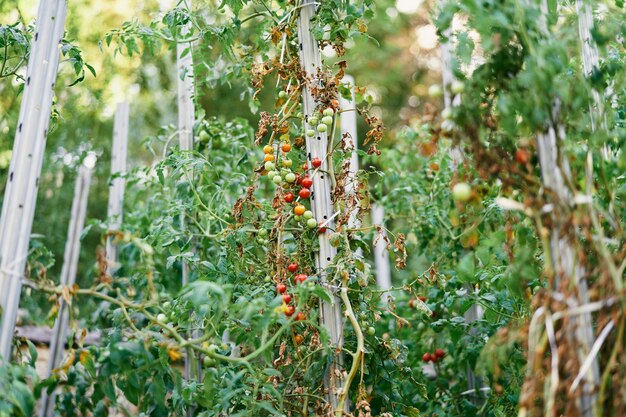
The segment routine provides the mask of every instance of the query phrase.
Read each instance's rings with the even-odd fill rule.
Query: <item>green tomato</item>
[[[325,133],[326,132],[328,128],[327,125],[323,124],[318,124],[316,130],[321,133]]]
[[[308,210],[303,213],[304,220],[305,219],[312,219],[313,217],[313,213],[309,210]]]
[[[370,326],[367,330],[367,334],[370,336],[374,336],[376,333],[376,331],[374,327]]]
[[[260,237],[257,238],[257,243],[262,244],[264,244],[264,238]]]
[[[167,316],[164,314],[163,313],[159,313],[156,318],[157,322],[164,324],[167,320]]]
[[[289,173],[285,176],[285,180],[289,183],[294,183],[296,180],[296,175],[293,173]]]
[[[446,108],[442,111],[441,115],[444,120],[450,120],[452,117],[452,109],[450,108]]]
[[[317,227],[317,221],[313,218],[309,218],[306,224],[309,229],[313,229]]]
[[[316,133],[315,130],[311,129],[308,129],[306,132],[306,136],[309,137],[314,137]]]
[[[334,247],[338,247],[340,245],[342,238],[341,234],[336,232],[330,235],[329,240],[330,244]]]
[[[268,232],[266,229],[259,229],[258,234],[258,236],[263,237],[267,236]]]
[[[469,184],[461,182],[454,185],[452,192],[453,197],[455,201],[465,202],[469,200],[471,196],[471,188]]]
[[[279,184],[282,182],[282,177],[279,175],[275,175],[272,179],[273,182],[278,185]]]
[[[281,164],[285,167],[291,167],[293,163],[294,162],[290,159],[282,159]]]
[[[308,120],[309,125],[314,126],[318,124],[319,123],[319,119],[317,117],[313,116]]]
[[[270,283],[272,280],[272,278],[268,275],[269,276],[265,276],[264,281],[266,283]]]
[[[281,91],[278,93],[278,97],[281,99],[285,99],[289,96],[288,95],[285,91]]]
[[[333,121],[333,117],[331,116],[324,116],[321,121],[321,122],[329,127],[332,126]]]
[[[208,141],[210,137],[208,133],[204,130],[201,130],[199,134],[199,138],[201,142],[205,143],[208,142]]]
[[[273,171],[275,169],[275,165],[274,162],[270,161],[266,161],[268,162],[265,162],[264,167],[266,171]]]
[[[465,86],[463,82],[456,80],[451,83],[451,87],[450,88],[453,94],[460,94],[464,92],[465,88]]]
[[[209,356],[204,356],[203,359],[203,365],[206,367],[212,367],[216,363],[214,359]]]
[[[302,217],[298,215],[294,215],[293,219],[298,222],[302,219]]]
[[[323,115],[327,117],[329,116],[333,116],[334,114],[334,109],[330,108],[325,108],[323,112]]]
[[[442,87],[438,84],[434,84],[430,86],[428,92],[429,96],[435,98],[439,98],[442,96],[443,92]]]

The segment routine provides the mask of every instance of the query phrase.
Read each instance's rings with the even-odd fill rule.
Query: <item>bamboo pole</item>
[[[51,110],[53,91],[57,73],[59,58],[59,44],[63,37],[66,12],[65,0],[48,0],[40,2],[27,70],[23,95],[0,219],[0,363],[10,360],[14,328],[20,299],[21,283],[25,267],[35,208],[39,178],[41,171]]]
[[[313,129],[317,127],[309,125],[308,120],[315,112],[317,104],[311,90],[317,87],[323,88],[318,72],[322,67],[319,46],[311,31],[311,19],[316,15],[316,8],[314,0],[303,0],[299,10],[298,23],[298,35],[301,64],[307,79],[303,89],[303,112],[305,116],[305,129]],[[328,135],[317,131],[315,137],[306,139],[307,160],[310,162],[313,158],[319,158],[323,161],[322,166],[312,174],[313,185],[311,199],[311,208],[318,222],[326,222],[329,230],[334,229],[333,212],[333,205],[331,193],[331,180],[328,173],[330,161]],[[341,381],[340,375],[342,362],[341,347],[343,343],[343,331],[341,302],[336,290],[333,290],[333,303],[320,302],[320,322],[327,329],[332,344],[336,346],[337,357],[332,362],[325,375],[326,398],[334,411],[338,405],[338,391]],[[328,233],[319,233],[319,251],[315,254],[317,273],[322,283],[331,284],[329,288],[336,288],[338,283],[330,283],[327,268],[332,262],[336,254],[336,249],[330,245]]]
[[[115,115],[113,133],[113,141],[111,159],[111,176],[115,175],[124,175],[126,172],[129,118],[129,105],[126,101],[117,104]],[[120,229],[122,225],[123,213],[123,204],[125,185],[125,179],[119,176],[111,180],[109,188],[109,198],[107,216],[109,223],[110,231],[116,231]],[[113,275],[119,267],[118,252],[118,247],[113,237],[109,236],[106,243],[107,275]]]
[[[74,196],[71,209],[71,214],[60,281],[61,287],[71,287],[75,284],[81,244],[81,236],[84,226],[92,172],[92,168],[83,164],[79,169],[74,191]],[[50,345],[50,353],[47,372],[47,377],[51,376],[54,369],[58,368],[61,363],[69,324],[69,305],[63,298],[59,298],[59,308],[52,334]],[[50,417],[54,416],[55,393],[47,394],[45,390],[42,394],[41,405],[39,412],[39,417]]]

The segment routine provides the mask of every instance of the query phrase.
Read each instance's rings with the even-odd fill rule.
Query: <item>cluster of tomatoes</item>
[[[292,300],[292,296],[287,292],[287,285],[284,283],[280,283],[276,285],[276,290],[281,296],[283,301],[282,310],[287,317],[291,317],[295,311],[295,307],[291,304]],[[294,278],[294,284],[302,284],[307,280],[308,276],[302,273],[298,273],[299,264],[295,262],[291,262],[287,268],[289,272],[296,274]],[[306,316],[304,312],[298,312],[295,317],[295,321],[302,321],[306,319]]]
[[[431,353],[427,352],[423,354],[422,359],[425,362],[431,362],[435,363],[444,358],[445,356],[445,352],[443,349],[437,348],[434,353]]]

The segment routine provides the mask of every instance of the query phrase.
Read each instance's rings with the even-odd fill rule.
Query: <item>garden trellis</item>
[[[94,163],[92,156],[79,167],[74,192],[62,270],[61,273],[60,284],[62,288],[72,288],[75,284],[79,260],[82,234],[85,221],[92,171],[92,167],[86,165]],[[59,306],[50,343],[49,359],[47,370],[47,377],[51,376],[54,370],[60,366],[62,359],[67,337],[67,331],[69,327],[69,310],[70,306],[64,298],[60,297],[58,301]],[[46,391],[42,395],[39,417],[50,417],[54,415],[55,393],[48,395]]]
[[[303,111],[305,119],[305,129],[313,129],[317,126],[308,125],[308,120],[316,109],[316,101],[312,93],[312,89],[319,86],[321,81],[318,76],[318,72],[322,67],[319,45],[311,30],[311,21],[314,17],[316,12],[316,3],[312,0],[303,0],[299,10],[298,25],[298,34],[301,63],[306,76],[306,83],[303,88]],[[317,157],[323,161],[320,169],[312,175],[314,193],[311,197],[311,207],[315,218],[327,225],[328,229],[334,229],[334,217],[331,193],[331,179],[327,173],[330,165],[330,154],[328,137],[327,133],[317,132],[313,138],[306,137],[307,162]],[[333,288],[333,303],[321,301],[320,314],[322,325],[327,328],[332,343],[340,351],[343,341],[343,315],[341,309],[341,302]],[[321,281],[335,288],[336,283],[331,281],[327,275],[327,267],[331,264],[337,253],[336,249],[330,243],[327,233],[319,233],[319,252],[315,253],[317,272]],[[328,401],[334,410],[338,405],[338,391],[340,387],[340,378],[337,376],[342,362],[342,354],[339,353],[326,373],[325,381]]]
[[[126,172],[128,141],[129,117],[129,102],[122,102],[117,104],[115,114],[113,132],[113,141],[111,157],[111,169],[110,173],[112,178],[109,187],[109,198],[107,216],[109,223],[109,233],[114,235],[119,232],[122,225],[123,215],[123,206],[125,186],[125,181],[124,176]],[[118,247],[115,236],[108,236],[106,244],[107,274],[112,275],[119,269],[118,251]]]
[[[26,78],[5,193],[0,221],[0,315],[0,360],[6,361],[10,360],[14,329],[20,297],[23,275],[27,258],[39,182],[50,118],[53,93],[59,61],[59,45],[63,37],[66,12],[65,0],[47,0],[40,2],[37,16],[37,20],[26,73]]]

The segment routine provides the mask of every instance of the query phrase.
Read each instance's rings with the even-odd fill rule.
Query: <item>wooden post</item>
[[[91,167],[81,164],[76,181],[64,257],[60,281],[62,287],[72,287],[75,283],[80,252],[81,236],[84,226],[92,171]],[[54,369],[58,368],[61,363],[66,341],[67,330],[69,326],[69,306],[63,298],[59,298],[59,308],[52,334],[50,345],[50,353],[47,373],[47,377],[51,376]],[[45,390],[42,394],[41,406],[39,413],[39,417],[52,417],[54,413],[55,394],[47,395]]]
[[[305,128],[315,130],[316,126],[309,125],[308,120],[316,110],[316,103],[312,93],[312,88],[323,87],[318,76],[318,70],[322,68],[319,46],[311,31],[311,19],[315,16],[316,8],[314,0],[303,0],[299,9],[298,24],[298,35],[301,64],[307,79],[303,89],[303,112],[305,116]],[[331,193],[331,180],[328,174],[330,156],[328,146],[328,137],[326,133],[316,132],[315,138],[306,137],[306,149],[308,163],[314,158],[320,158],[323,162],[321,168],[312,175],[313,184],[311,199],[311,208],[318,222],[326,222],[329,229],[334,229],[333,212],[333,205]],[[322,283],[329,284],[333,291],[333,303],[320,302],[320,316],[321,324],[327,329],[332,344],[337,346],[336,351],[340,352],[343,341],[342,325],[343,317],[340,300],[336,292],[337,282],[330,283],[326,269],[332,262],[336,254],[336,249],[330,245],[328,233],[319,233],[319,252],[315,253],[317,273]],[[338,391],[341,382],[338,376],[341,372],[342,357],[341,353],[337,353],[337,357],[331,364],[325,375],[325,387],[327,391],[327,399],[333,410],[338,406]]]
[[[27,70],[23,95],[0,219],[0,362],[10,360],[14,329],[20,297],[22,280],[26,262],[36,202],[38,185],[44,156],[46,138],[51,110],[53,91],[57,73],[59,57],[59,44],[63,37],[66,12],[65,0],[48,0],[40,2]]]
[[[118,174],[122,175],[126,173],[129,118],[129,105],[126,101],[117,104],[115,115],[113,131],[113,141],[111,159],[111,176]],[[115,231],[121,228],[123,216],[123,204],[125,185],[125,179],[120,176],[111,180],[109,188],[109,197],[107,217],[109,222],[110,230]],[[106,245],[107,275],[113,275],[119,267],[118,256],[118,248],[116,243],[114,243],[114,238],[110,236],[107,240]]]

